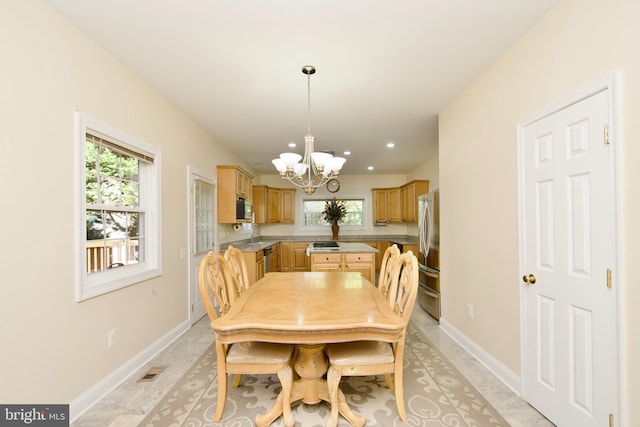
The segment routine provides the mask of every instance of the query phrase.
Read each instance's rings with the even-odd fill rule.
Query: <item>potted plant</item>
[[[334,197],[333,199],[325,201],[325,206],[322,215],[324,220],[332,225],[333,240],[337,240],[338,236],[339,228],[338,221],[342,220],[347,214],[347,210],[343,200],[338,200]]]

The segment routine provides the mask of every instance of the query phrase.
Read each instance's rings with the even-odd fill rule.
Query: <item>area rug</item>
[[[392,390],[388,389],[383,376],[353,377],[343,377],[340,386],[350,407],[367,418],[366,426],[484,427],[509,425],[500,415],[424,335],[411,323],[407,332],[404,360],[404,394],[408,418],[406,423],[402,422],[398,415]],[[211,345],[178,382],[149,413],[138,426],[143,427],[234,427],[255,426],[255,415],[267,412],[273,405],[280,390],[280,385],[275,375],[244,375],[238,388],[229,388],[226,405],[220,422],[212,422],[217,396],[217,383],[215,345]],[[325,401],[315,405],[307,405],[298,402],[291,408],[298,427],[324,427],[329,417],[330,407]],[[348,422],[340,416],[338,426],[349,426]],[[271,426],[282,427],[282,421],[279,417]]]

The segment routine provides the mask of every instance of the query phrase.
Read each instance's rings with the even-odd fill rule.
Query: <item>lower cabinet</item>
[[[280,242],[280,267],[281,271],[311,271],[310,261],[310,257],[307,257],[306,250],[310,242]]]
[[[403,247],[403,253],[405,253],[410,251],[417,257],[419,254],[418,249],[418,245],[416,244],[404,244]]]
[[[254,252],[243,252],[247,269],[247,272],[250,284],[252,284],[263,277],[265,273],[264,254],[262,250]]]
[[[367,241],[365,243],[372,247],[377,249],[379,251],[375,255],[375,269],[376,273],[380,271],[383,256],[385,252],[390,246],[390,241]]]
[[[375,283],[375,253],[313,253],[311,256],[311,271],[338,272],[359,272],[370,282]]]

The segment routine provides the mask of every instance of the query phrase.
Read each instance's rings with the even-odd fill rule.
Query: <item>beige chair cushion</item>
[[[232,364],[252,364],[256,363],[263,364],[280,364],[285,363],[290,359],[293,349],[292,345],[257,342],[242,342],[231,345],[226,358],[227,363]]]
[[[394,363],[394,356],[391,344],[386,342],[372,341],[356,341],[346,343],[332,344],[328,346],[326,352],[331,364],[336,366],[359,365],[373,365]]]

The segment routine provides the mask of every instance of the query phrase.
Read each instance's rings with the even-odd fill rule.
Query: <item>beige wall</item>
[[[0,94],[0,210],[2,275],[0,289],[0,341],[2,345],[0,360],[0,403],[69,403],[188,318],[187,263],[179,257],[180,248],[187,247],[187,164],[215,173],[215,164],[241,164],[238,159],[117,61],[39,0],[3,0],[0,4]],[[119,130],[162,149],[162,237],[163,273],[161,277],[79,303],[75,302],[76,265],[74,248],[77,229],[74,218],[77,195],[75,176],[74,108]],[[106,347],[107,331],[117,327],[117,345]]]
[[[621,420],[628,426],[640,424],[640,408],[634,404],[640,397],[640,382],[626,379],[640,378],[640,369],[635,361],[640,359],[640,312],[634,307],[640,300],[640,291],[634,279],[639,276],[640,230],[636,219],[640,201],[635,184],[640,178],[640,169],[635,166],[640,157],[638,116],[640,112],[640,57],[637,43],[640,38],[640,2],[617,0],[563,0],[519,42],[442,111],[440,117],[440,162],[443,318],[516,374],[520,376],[518,221],[516,127],[518,121],[616,72],[620,75],[621,108],[618,112],[621,133],[614,143],[619,145],[618,171],[622,179],[619,187],[621,268],[616,275],[621,304],[620,309],[621,366],[623,395]],[[466,318],[466,304],[474,304],[475,319]]]

